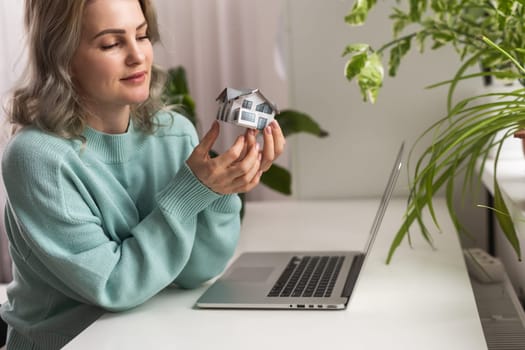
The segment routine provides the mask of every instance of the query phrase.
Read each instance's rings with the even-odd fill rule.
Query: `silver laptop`
[[[372,247],[401,169],[404,143],[402,143],[390,175],[371,229],[369,238],[364,252],[358,251],[266,252],[247,252],[240,255],[223,274],[220,278],[216,280],[198,300],[195,305],[200,308],[241,309],[291,309],[314,310],[337,310],[346,308],[356,284],[366,258]]]

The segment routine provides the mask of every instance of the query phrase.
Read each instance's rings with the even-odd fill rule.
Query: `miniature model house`
[[[217,114],[217,119],[235,124],[243,127],[262,130],[273,120],[276,113],[279,113],[276,106],[263,95],[258,89],[250,90],[239,90],[226,87],[216,99],[220,105]]]

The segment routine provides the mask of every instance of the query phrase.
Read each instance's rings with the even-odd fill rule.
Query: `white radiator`
[[[521,305],[506,273],[503,282],[484,284],[471,277],[471,281],[487,345],[489,350],[525,350],[525,314],[522,305]]]

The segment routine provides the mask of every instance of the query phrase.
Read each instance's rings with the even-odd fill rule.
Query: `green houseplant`
[[[195,110],[195,102],[191,96],[187,81],[185,69],[181,66],[168,69],[168,75],[165,87],[163,91],[163,99],[168,107],[184,115],[196,126],[198,122]],[[322,129],[316,121],[312,117],[305,113],[299,111],[288,109],[284,109],[276,116],[285,137],[298,133],[305,133],[319,137],[327,137],[329,133]],[[285,195],[291,195],[291,176],[288,170],[274,163],[267,172],[265,172],[261,178],[261,183],[274,190]]]
[[[454,181],[457,176],[464,175],[464,189],[476,179],[479,166],[484,167],[490,149],[497,148],[494,168],[495,172],[503,140],[525,126],[525,109],[524,90],[520,88],[510,92],[495,91],[468,97],[459,101],[454,101],[456,88],[461,81],[474,78],[493,79],[509,79],[523,81],[525,70],[522,65],[525,60],[525,45],[524,2],[516,0],[407,0],[399,2],[392,8],[390,18],[393,23],[393,39],[377,49],[363,43],[354,43],[347,46],[343,54],[349,57],[345,69],[346,78],[356,80],[365,101],[375,102],[383,82],[384,72],[382,61],[383,56],[389,54],[388,74],[394,77],[405,55],[416,45],[422,53],[428,44],[433,50],[446,46],[452,46],[463,62],[450,80],[438,83],[432,87],[448,85],[448,96],[444,116],[423,132],[415,147],[424,136],[432,137],[431,145],[424,145],[422,155],[415,161],[415,169],[410,177],[411,195],[404,220],[393,241],[387,259],[388,264],[396,249],[407,235],[412,224],[418,224],[425,239],[432,245],[432,240],[423,218],[423,213],[428,209],[435,223],[439,226],[434,214],[432,200],[437,191],[444,187],[450,215],[459,232],[465,231],[455,213],[452,199],[455,191]],[[496,180],[494,186],[494,211],[502,229],[520,260],[521,252],[517,235]],[[366,21],[368,13],[376,4],[376,0],[357,0],[344,20],[351,25],[361,25]],[[504,130],[504,138],[496,138],[496,134]],[[473,72],[473,67],[480,68]]]

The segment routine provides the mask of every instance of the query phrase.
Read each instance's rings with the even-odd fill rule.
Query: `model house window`
[[[251,109],[253,104],[253,102],[249,100],[247,100],[247,99],[243,101],[242,107],[246,109]]]
[[[263,117],[259,117],[257,124],[257,128],[260,130],[264,129],[266,127],[268,119],[267,121],[267,119]]]
[[[241,115],[241,119],[247,121],[251,122],[255,122],[255,113],[251,113],[246,111],[243,111]]]
[[[271,114],[273,111],[269,104],[267,103],[264,103],[257,105],[256,109],[258,112],[262,112],[267,114]]]

